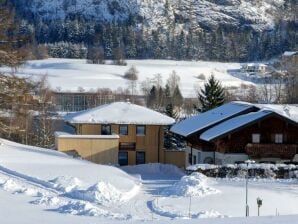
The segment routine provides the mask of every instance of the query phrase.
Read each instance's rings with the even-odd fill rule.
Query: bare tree
[[[88,47],[87,56],[87,63],[92,64],[105,64],[104,55],[104,49],[102,47],[98,47],[94,46],[95,47]]]
[[[137,86],[138,75],[139,71],[137,70],[135,66],[131,66],[128,71],[124,74],[124,78],[128,79],[127,85],[128,83],[128,87],[130,90],[131,96],[131,100],[134,101],[134,96],[136,92]]]
[[[45,76],[37,83],[36,87],[36,91],[38,96],[38,101],[36,111],[37,109],[38,114],[36,118],[37,120],[37,126],[35,135],[37,136],[36,143],[36,145],[44,147],[50,148],[53,146],[54,142],[54,132],[53,121],[51,116],[51,112],[53,112],[52,97],[52,93],[48,85],[47,80],[47,76]]]
[[[177,73],[173,70],[169,77],[167,81],[167,85],[169,86],[171,95],[173,95],[174,91],[177,86],[180,86],[180,78],[178,74],[177,76]]]

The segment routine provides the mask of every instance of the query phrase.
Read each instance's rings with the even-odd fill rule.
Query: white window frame
[[[276,133],[275,136],[275,143],[278,144],[282,144],[283,142],[283,134],[279,133]]]
[[[259,144],[260,143],[261,135],[258,133],[253,133],[252,136],[252,143]]]

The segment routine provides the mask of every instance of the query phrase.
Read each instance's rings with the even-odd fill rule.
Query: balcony
[[[136,143],[134,142],[123,142],[119,143],[119,150],[122,151],[122,150],[125,151],[135,151],[136,149]]]
[[[245,150],[248,155],[252,158],[274,158],[287,159],[292,160],[297,152],[298,146],[298,145],[294,144],[256,144],[250,143],[246,145]]]

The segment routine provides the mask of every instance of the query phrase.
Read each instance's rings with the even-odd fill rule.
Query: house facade
[[[267,65],[258,63],[250,63],[246,64],[243,64],[241,69],[243,73],[244,72],[247,73],[264,74],[267,72]]]
[[[180,122],[172,127],[171,131],[184,137],[188,143],[188,158],[187,165],[198,163],[207,163],[224,164],[242,162],[248,159],[252,159],[261,162],[271,162],[275,163],[292,162],[298,162],[298,106],[280,105],[270,105],[252,104],[241,102],[232,102]]]
[[[56,148],[60,151],[66,152],[71,154],[75,153],[84,158],[96,163],[127,165],[132,165],[148,163],[168,163],[173,157],[173,153],[169,152],[164,149],[164,128],[169,125],[173,124],[175,121],[171,118],[150,109],[127,102],[116,102],[66,116],[64,121],[76,128],[76,135],[70,135],[58,133],[56,139]],[[173,161],[182,164],[181,161]],[[184,165],[185,159],[182,160]]]

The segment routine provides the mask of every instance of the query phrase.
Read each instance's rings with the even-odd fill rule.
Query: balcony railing
[[[274,158],[289,159],[293,159],[296,153],[297,153],[298,145],[292,144],[260,144],[248,143],[245,148],[246,152],[250,157],[255,158]]]

